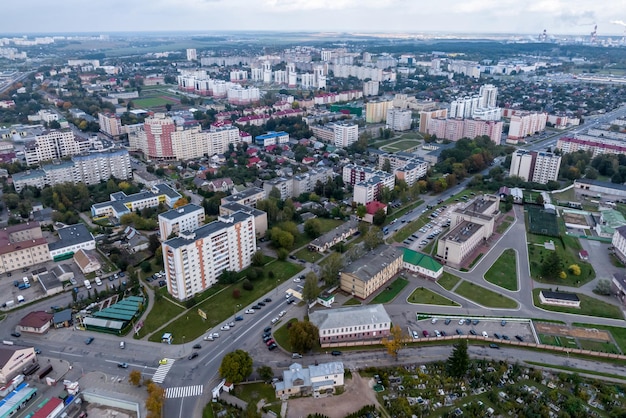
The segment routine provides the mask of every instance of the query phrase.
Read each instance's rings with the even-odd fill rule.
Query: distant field
[[[178,104],[179,100],[165,96],[160,96],[158,97],[152,97],[137,99],[132,100],[133,104],[135,108],[140,108],[144,107],[146,108],[164,106],[169,103],[170,104]]]
[[[396,152],[403,151],[413,148],[419,145],[421,141],[413,139],[402,139],[397,141],[380,147],[382,151],[392,152]]]

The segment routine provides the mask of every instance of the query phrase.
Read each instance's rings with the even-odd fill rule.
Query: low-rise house
[[[58,328],[69,327],[73,324],[72,315],[72,309],[66,309],[61,311],[60,311],[53,314],[52,325],[53,323],[54,328]]]
[[[36,355],[33,347],[24,348],[17,346],[10,346],[4,345],[0,347],[0,384],[7,384],[12,378],[21,373],[24,368],[27,367],[36,362]]]
[[[580,300],[575,293],[561,292],[557,292],[542,290],[539,295],[541,303],[551,305],[571,307],[580,308]]]
[[[59,240],[53,243],[48,244],[50,256],[54,261],[64,260],[73,257],[74,253],[81,249],[92,250],[96,249],[95,239],[84,224],[73,225],[67,226],[58,230]]]
[[[317,365],[312,365],[307,368],[298,363],[292,364],[288,370],[283,371],[283,380],[276,383],[275,387],[276,393],[276,397],[285,399],[291,396],[307,396],[311,395],[317,397],[323,394],[334,393],[336,388],[344,385],[344,367],[342,362],[330,362]]]
[[[319,338],[322,346],[329,343],[334,343],[356,341],[371,340],[375,343],[384,337],[388,336],[391,326],[391,320],[382,304],[371,305],[353,306],[332,309],[315,311],[310,314],[310,320],[319,330]]]
[[[403,268],[416,273],[427,278],[437,280],[443,273],[443,266],[433,258],[425,254],[406,248],[404,248],[403,261]]]
[[[48,331],[52,323],[53,315],[48,313],[44,311],[33,311],[24,316],[17,325],[17,329],[22,332],[26,332],[38,334],[42,334]]]
[[[358,220],[352,219],[312,241],[309,245],[309,250],[323,253],[340,242],[345,240],[356,233],[358,230]]]
[[[101,264],[96,256],[91,250],[87,250],[79,249],[73,256],[74,261],[80,269],[83,274],[88,274],[97,271],[101,269]]]

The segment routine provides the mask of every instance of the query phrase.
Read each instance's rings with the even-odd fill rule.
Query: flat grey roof
[[[75,225],[71,225],[64,228],[59,229],[58,232],[60,240],[56,242],[48,244],[50,250],[54,250],[94,240],[93,236],[84,224],[77,224]]]
[[[264,194],[265,193],[263,189],[257,187],[253,187],[244,190],[238,193],[228,196],[224,197],[223,200],[229,202],[234,202],[247,198],[256,194],[262,193]]]
[[[265,212],[255,208],[241,204],[237,202],[229,202],[220,206],[227,209],[232,212],[242,211],[243,212],[248,213],[256,217],[264,214]]]
[[[172,220],[177,218],[199,210],[203,210],[203,207],[193,204],[187,204],[187,205],[159,214],[159,216],[169,220]]]
[[[397,259],[403,257],[403,252],[401,247],[382,245],[366,253],[363,257],[344,266],[343,272],[355,275],[356,276],[363,281],[368,281],[378,274],[379,272],[383,270],[391,263]]]
[[[253,218],[253,216],[249,214],[240,211],[226,216],[220,217],[216,220],[208,224],[201,226],[193,231],[193,238],[187,238],[184,236],[179,236],[165,241],[164,243],[174,248],[178,248],[207,237],[216,232],[229,227],[235,223],[241,222],[249,218]],[[232,217],[233,222],[225,222],[224,220]]]
[[[332,309],[327,309],[312,312],[309,316],[311,322],[315,324],[320,330],[325,329],[330,329],[351,327],[376,324],[381,323],[386,323],[390,324],[391,320],[382,304],[353,306]]]

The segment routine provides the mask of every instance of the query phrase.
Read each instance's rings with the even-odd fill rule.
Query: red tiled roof
[[[29,313],[21,319],[18,325],[23,327],[36,328],[40,328],[53,319],[53,315],[48,313],[44,311],[34,311]]]

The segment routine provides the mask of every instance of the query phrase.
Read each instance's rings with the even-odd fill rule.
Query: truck
[[[21,283],[18,285],[18,289],[21,290],[23,290],[29,288],[30,288],[30,284],[25,283]]]
[[[85,279],[84,282],[85,287],[89,290],[92,288],[90,281],[87,279]]]

